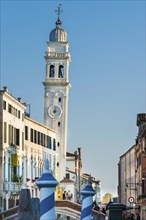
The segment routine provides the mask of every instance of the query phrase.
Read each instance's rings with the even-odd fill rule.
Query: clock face
[[[58,105],[54,105],[52,106],[48,109],[48,113],[50,117],[55,118],[59,118],[61,116],[62,112],[62,110],[60,106]]]

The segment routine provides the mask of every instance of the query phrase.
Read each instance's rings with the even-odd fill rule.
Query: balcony
[[[19,194],[21,186],[20,183],[10,182],[4,182],[3,185],[3,191],[6,192],[18,193]]]

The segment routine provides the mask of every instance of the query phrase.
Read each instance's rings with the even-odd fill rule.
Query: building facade
[[[49,127],[56,131],[57,151],[59,155],[59,180],[61,180],[65,177],[66,163],[67,136],[68,111],[68,100],[69,90],[71,86],[69,82],[69,73],[70,55],[68,50],[69,46],[66,32],[62,28],[62,23],[60,19],[60,15],[61,11],[60,4],[58,10],[58,19],[56,22],[56,27],[50,33],[47,51],[45,55],[46,65],[46,75],[44,83],[43,81],[44,87],[44,124]]]
[[[30,190],[32,198],[33,197],[39,196],[39,191],[35,185],[35,181],[42,173],[44,169],[44,161],[47,157],[50,162],[50,169],[57,178],[57,166],[58,156],[56,152],[56,132],[26,116],[26,107],[20,98],[16,99],[8,92],[8,88],[4,86],[4,90],[0,90],[0,207],[1,211],[6,210],[16,205],[19,198],[19,194],[22,186],[28,187]]]
[[[20,101],[20,99],[16,99],[8,93],[8,88],[4,86],[4,90],[0,92],[0,206],[1,210],[7,209],[15,205],[17,195],[19,194],[20,188],[21,176],[23,176],[23,164],[22,157],[24,150],[24,127],[25,129],[24,120],[24,116],[26,108]]]
[[[101,204],[101,184],[100,180],[96,180],[94,176],[91,176],[91,180],[92,186],[95,191],[95,195],[93,197],[93,202],[96,202],[97,205]],[[90,175],[86,173],[82,173],[81,178],[81,190],[84,188],[88,181],[88,179]]]
[[[138,133],[136,141],[136,174],[137,192],[137,205],[139,210],[141,214],[142,220],[146,219],[146,113],[142,113],[137,115],[137,119]]]
[[[125,153],[121,156],[118,165],[118,192],[119,202],[128,206],[133,206],[135,203],[136,205],[136,184],[135,186],[136,180],[136,174],[135,170],[136,164],[135,149],[135,145],[134,145]],[[131,204],[131,202],[130,198],[133,198],[133,202]]]
[[[36,179],[38,179],[42,174],[44,170],[45,163],[46,157],[49,161],[49,168],[52,174],[57,178],[58,178],[58,169],[57,171],[58,156],[56,152],[56,132],[51,129],[43,125],[28,117],[24,117],[25,129],[25,138],[24,140],[25,144],[24,153],[23,159],[24,157],[24,168],[25,166],[24,178],[23,182],[26,181],[25,183],[30,190],[32,198],[33,197],[39,197],[39,191],[35,183]]]
[[[146,116],[145,112],[137,115],[137,120],[138,132],[136,140],[136,144],[125,153],[120,158],[118,166],[118,190],[119,202],[131,207],[135,208],[135,212],[139,212],[142,220],[146,220]]]
[[[74,202],[76,202],[80,203],[81,199],[80,201],[81,184],[82,165],[82,153],[81,148],[79,148],[73,153],[67,152],[66,167],[66,179],[68,179],[74,182],[75,189],[74,190]]]

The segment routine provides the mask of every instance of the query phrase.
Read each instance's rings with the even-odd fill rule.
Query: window
[[[8,123],[4,122],[4,143],[7,143],[7,124]]]
[[[19,172],[20,170],[18,169],[20,169],[19,165],[18,156],[17,154],[11,154],[11,181],[14,182],[18,182],[18,177],[20,173]]]
[[[52,66],[51,64],[50,69],[49,77],[54,78],[55,74],[55,68],[53,64]]]
[[[53,150],[56,151],[56,141],[53,137]]]
[[[6,110],[6,101],[3,101],[3,109]]]
[[[70,179],[70,174],[68,173],[66,173],[66,178],[69,179]]]
[[[47,135],[44,135],[45,141],[45,147],[47,147],[48,146],[47,141]]]
[[[12,107],[9,103],[8,105],[8,112],[11,113],[12,113]]]
[[[13,144],[13,126],[11,125],[9,125],[8,132],[8,143],[9,145]]]
[[[19,146],[20,140],[20,130],[16,128],[14,128],[14,134],[15,140],[15,144]]]
[[[16,118],[18,115],[18,111],[19,110],[15,109],[15,114]]]
[[[22,121],[24,121],[24,114],[22,112]]]
[[[33,129],[31,127],[30,134],[30,139],[32,143],[33,141]]]
[[[58,73],[58,77],[61,78],[65,77],[64,76],[64,69],[63,65],[59,65]]]
[[[59,147],[60,146],[60,142],[57,142],[57,146]]]
[[[24,150],[24,132],[22,132],[22,150]]]
[[[20,109],[18,112],[18,117],[20,120]]]
[[[14,116],[19,118],[20,119],[21,118],[21,114],[20,110],[18,110],[10,104],[8,104],[8,112],[14,115]],[[6,103],[7,102],[3,101],[3,107],[6,111]],[[22,112],[22,122],[24,119],[24,115]]]
[[[34,143],[37,143],[37,132],[38,131],[34,130]]]
[[[38,132],[38,143],[40,146],[41,141],[40,143],[40,132]]]
[[[43,147],[43,133],[41,133],[41,144]]]
[[[60,99],[59,97],[58,102],[61,102],[61,98]]]
[[[47,146],[50,150],[51,148],[51,137],[49,136],[47,137],[48,141],[48,146]]]
[[[42,134],[43,140],[43,146],[45,146],[45,136],[46,135]]]
[[[25,126],[25,140],[28,140],[28,126]]]
[[[59,122],[58,122],[58,126],[59,128],[61,123]]]

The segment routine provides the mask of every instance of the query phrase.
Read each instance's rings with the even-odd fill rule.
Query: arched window
[[[59,65],[58,76],[59,78],[63,78],[64,76],[64,69],[63,65]]]
[[[55,68],[53,64],[52,66],[51,64],[50,69],[49,77],[53,78],[55,75]]]

